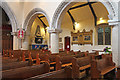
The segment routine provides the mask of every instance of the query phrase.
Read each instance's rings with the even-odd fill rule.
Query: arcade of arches
[[[108,53],[112,53],[112,58],[114,63],[115,62],[118,67],[120,64],[120,16],[120,12],[119,8],[120,8],[119,3],[117,0],[113,2],[112,1],[114,0],[103,0],[103,2],[100,2],[100,0],[92,2],[86,1],[88,0],[83,0],[83,2],[71,0],[68,2],[60,0],[61,1],[55,2],[57,1],[45,2],[44,1],[38,2],[29,2],[26,0],[22,2],[18,0],[11,2],[8,0],[5,1],[3,1],[1,7],[0,7],[2,11],[2,24],[0,29],[2,32],[2,39],[1,44],[2,50],[47,50],[51,52],[51,54],[58,54],[63,51],[67,50],[68,51],[72,51],[76,52],[80,50],[82,52],[90,51],[88,52],[91,53],[99,50],[99,54],[107,54],[104,50],[104,48],[108,47]]]

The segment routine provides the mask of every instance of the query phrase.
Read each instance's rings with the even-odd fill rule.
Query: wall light
[[[103,18],[100,18],[100,23],[104,23],[104,22]]]
[[[107,23],[108,20],[107,19],[99,18],[99,21],[97,21],[97,26],[98,24]]]
[[[75,29],[77,29],[78,31],[79,27],[79,23],[75,22],[74,25],[75,23]]]

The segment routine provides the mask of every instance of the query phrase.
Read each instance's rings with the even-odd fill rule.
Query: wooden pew
[[[92,57],[92,59],[97,59],[95,58],[99,57],[99,53],[100,52],[96,51],[90,53],[87,51],[86,51],[88,55]]]
[[[72,49],[70,52],[69,50],[67,54],[71,55],[75,55],[75,53]]]
[[[102,56],[101,54],[102,58],[110,57],[108,56],[112,57],[112,53],[110,54],[102,54]]]
[[[80,50],[73,53],[78,54],[81,52]]]
[[[66,51],[62,51],[57,55],[62,56],[66,56],[71,55],[75,55],[75,53],[73,50],[71,51],[64,50]]]
[[[59,70],[63,67],[72,65],[72,62],[73,56],[60,56],[56,58],[56,70]]]
[[[50,70],[54,70],[55,72],[56,68],[56,61],[58,57],[59,59],[59,55],[57,55],[51,54],[51,56],[50,54],[48,58],[50,66]]]
[[[18,62],[20,60],[16,59],[2,59],[2,64],[10,63],[14,62]]]
[[[28,50],[22,50],[22,61],[26,61],[29,60],[30,51]]]
[[[49,64],[49,61],[48,56],[49,58],[48,54],[39,54],[39,52],[36,56],[36,64],[38,65],[43,62],[48,62]]]
[[[117,79],[120,80],[120,66],[118,67],[117,68]]]
[[[72,63],[72,70],[73,78],[79,78],[80,76],[80,71],[86,70],[86,74],[88,74],[89,68],[91,67],[91,63],[92,59],[91,56],[87,56],[85,57],[77,58],[73,58]]]
[[[34,60],[32,61],[36,60],[37,53],[38,54],[40,54],[36,52],[39,52],[34,50],[34,51],[27,50],[23,50],[22,53],[22,61],[32,60],[30,59]]]
[[[2,64],[2,70],[6,70],[18,68],[27,66],[31,66],[32,65],[32,61],[30,60],[28,61],[23,61],[25,62],[21,61],[19,62],[15,62],[4,64]]]
[[[2,53],[3,57],[9,57],[8,50],[4,50],[4,48]]]
[[[12,53],[10,53],[14,56],[11,57],[19,59],[19,61],[22,61],[22,50],[12,50]]]
[[[95,79],[104,78],[104,75],[110,72],[116,68],[115,65],[116,64],[112,61],[112,57],[108,57],[98,60],[93,60],[91,66],[91,79]]]
[[[80,52],[74,55],[76,56],[73,57],[79,58],[87,56],[86,52]]]
[[[52,54],[50,53],[52,52],[48,51],[43,50],[42,53],[43,54]]]
[[[3,80],[12,79],[12,80],[15,79],[17,79],[15,80],[21,79],[19,80],[29,78],[35,76],[49,72],[50,65],[49,67],[49,65],[46,61],[45,63],[38,65],[36,65],[24,67],[13,69],[2,71],[2,78]]]
[[[39,55],[40,51],[38,51],[32,50],[34,51],[30,51],[29,55],[29,59],[32,59],[33,62],[39,65],[39,60],[40,62]]]
[[[72,79],[72,70],[70,66],[66,66],[65,69],[63,69],[56,71],[51,72],[44,74],[36,76],[26,79],[24,80],[37,80],[46,79],[50,80],[54,79],[57,80],[58,78],[61,79]]]

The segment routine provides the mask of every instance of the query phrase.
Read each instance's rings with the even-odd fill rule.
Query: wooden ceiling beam
[[[97,17],[93,8],[90,2],[89,1],[89,0],[88,1],[88,3],[91,11],[94,17],[95,25],[96,27],[97,23]]]
[[[40,21],[41,21],[43,25],[45,30],[45,34],[46,33],[46,29],[45,28],[48,26],[39,18],[41,17],[38,17]]]
[[[38,18],[42,18],[46,16],[41,16]]]
[[[72,21],[73,25],[73,29],[75,30],[75,24],[74,26],[75,20],[72,15],[69,11],[70,10],[67,11]]]
[[[89,3],[84,3],[86,4],[79,5],[71,8],[68,10],[71,10],[82,7],[89,5]],[[90,2],[90,4],[93,4],[98,2]]]

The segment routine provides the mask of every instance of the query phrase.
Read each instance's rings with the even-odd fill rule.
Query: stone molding
[[[48,29],[48,32],[51,33],[61,33],[63,31],[60,29]]]
[[[10,21],[12,28],[12,32],[16,32],[17,30],[18,23],[15,15],[11,9],[10,8],[8,4],[6,4],[8,3],[4,1],[3,3],[2,0],[0,5],[6,13],[10,20]]]
[[[114,25],[112,26],[119,25],[120,21],[118,20],[108,20],[109,25]]]
[[[30,11],[26,17],[23,25],[23,30],[24,28],[26,32],[28,28],[28,26],[31,26],[32,24],[32,23],[37,16],[38,14],[42,14],[46,17],[49,24],[50,26],[50,21],[48,16],[47,15],[45,11],[40,8],[34,8],[34,9]],[[32,20],[31,21],[31,19],[32,19]]]

